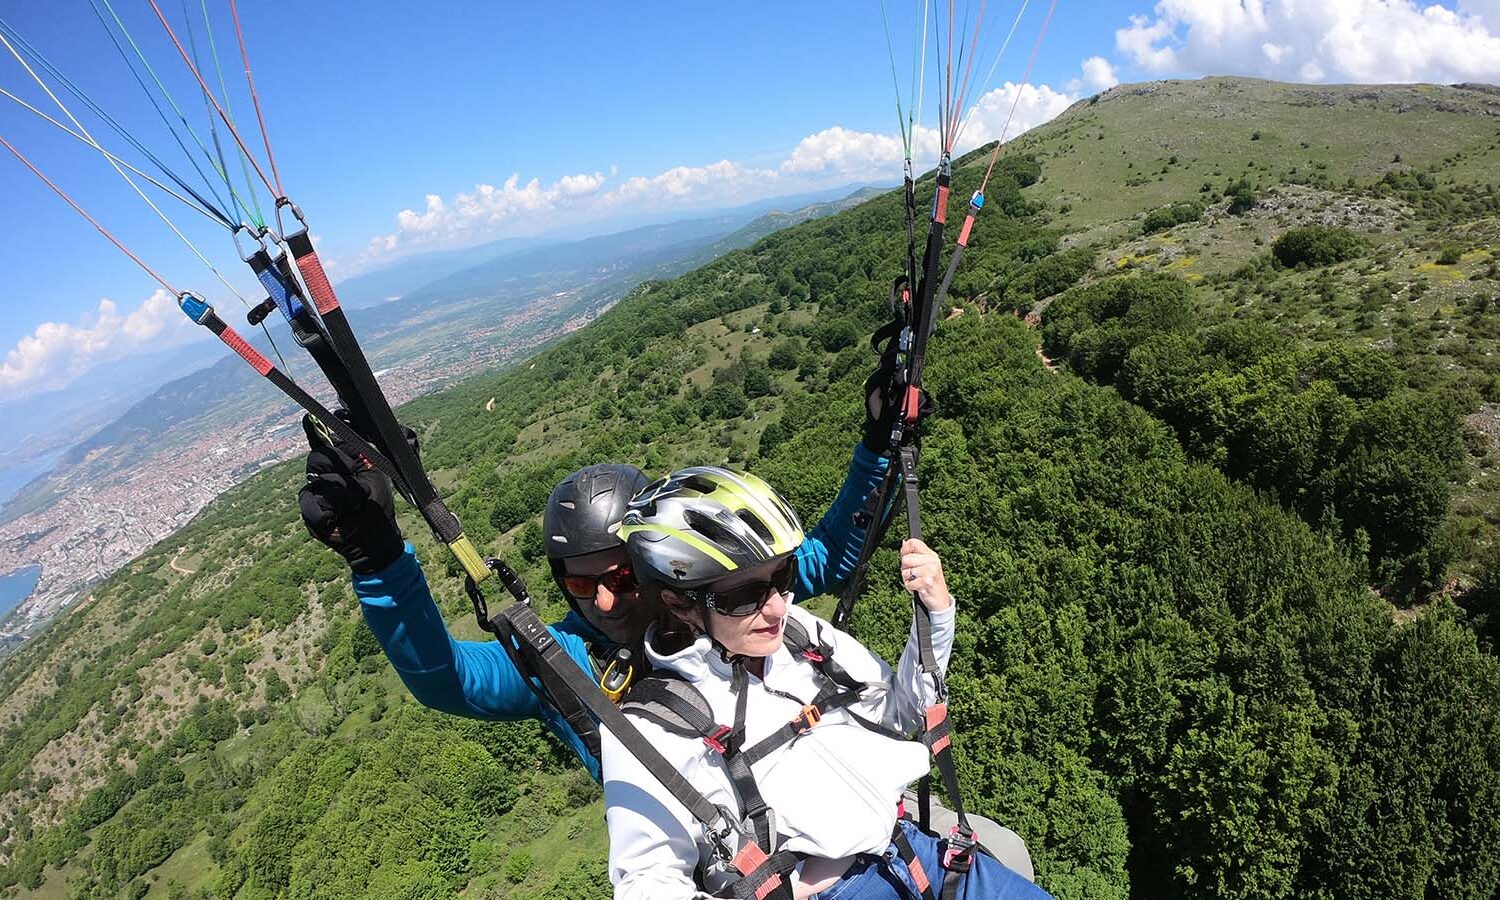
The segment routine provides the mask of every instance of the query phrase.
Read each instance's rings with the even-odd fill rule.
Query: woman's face
[[[744,597],[743,590],[756,585],[754,592],[762,603],[756,612],[741,616],[731,616],[716,612],[707,612],[700,603],[676,591],[663,589],[662,598],[667,609],[678,618],[700,631],[705,631],[731,654],[752,657],[765,657],[774,653],[783,644],[783,628],[791,593],[775,589],[771,582],[778,581],[777,574],[789,564],[786,560],[771,562],[730,575],[700,589],[726,595],[737,590]]]

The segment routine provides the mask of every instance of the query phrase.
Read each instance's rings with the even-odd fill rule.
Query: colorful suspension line
[[[235,213],[233,221],[236,226],[243,222],[237,211],[245,205],[238,195],[226,170],[213,156],[143,52],[109,0],[90,0],[91,8],[126,66],[180,149],[218,200],[218,193],[213,187],[214,179],[210,179],[199,164],[197,156],[190,150],[180,134],[179,129],[166,114],[157,98],[158,92],[175,114],[177,121],[226,189]],[[134,61],[116,36],[116,29],[130,46],[135,55]],[[141,74],[142,67],[157,89],[154,93]],[[107,21],[98,5],[101,1],[109,14],[111,19]]]
[[[274,193],[278,201],[286,199],[272,184],[251,152],[223,107],[218,101],[201,73],[164,14],[156,0],[147,0],[185,64],[199,85],[205,97],[223,122],[259,178],[269,191]]]
[[[104,122],[111,129],[154,165],[162,174],[195,199],[203,206],[232,227],[227,210],[222,200],[213,189],[211,180],[204,179],[209,185],[208,190],[215,202],[210,202],[204,197],[121,124],[111,116],[39,51],[3,20],[0,20],[0,36],[6,36],[38,66],[45,71]]]
[[[113,153],[102,148],[96,148],[109,159],[122,166],[217,225],[234,230],[233,224],[213,207],[204,205],[177,192],[151,175]],[[93,147],[83,135],[4,88],[0,88],[0,94],[87,146]]]
[[[211,141],[213,148],[216,167],[228,184],[232,183],[218,128],[208,102],[206,94],[203,103],[204,112],[209,123]],[[263,220],[257,217],[252,217],[247,205],[231,194],[235,201],[235,217],[242,222],[249,217],[259,229],[264,227]],[[186,25],[189,44],[196,64],[198,56],[195,36],[189,19]],[[183,1],[183,11],[186,16],[186,0]]]
[[[1008,32],[986,75],[976,97],[981,99],[988,93],[993,81],[993,77],[1001,62],[1004,58],[1012,40],[1032,0],[1023,0]],[[972,109],[970,114],[965,116],[959,127],[955,140],[955,147],[960,142],[969,122],[974,118]]]
[[[4,137],[0,135],[0,143],[41,181],[102,235],[169,293],[178,298],[180,306],[188,297],[201,304],[196,296],[176,288],[107,229],[68,194],[64,191]],[[217,335],[238,354],[257,365],[258,370],[265,369],[274,370],[273,366],[251,346],[236,334],[227,330]],[[272,339],[272,347],[280,359],[280,353]]]
[[[213,33],[212,24],[206,1],[201,2],[205,30],[226,112],[231,123],[234,119],[232,107],[225,83]],[[260,231],[265,228],[265,218],[259,203],[258,194],[251,179],[248,165],[243,151],[238,151],[238,159],[253,211],[246,210],[247,215]],[[210,123],[211,135],[221,168],[228,178],[224,152],[209,104],[205,98],[204,109]],[[186,0],[182,0],[183,15],[195,64],[201,71],[202,67]]]
[[[237,0],[230,0],[230,6],[247,81],[269,163],[275,183],[274,195],[278,200],[286,197],[269,139],[262,110],[254,82],[237,7]]]
[[[105,159],[127,184],[189,249],[220,281],[232,294],[248,307],[249,303],[201,251],[156,204],[109,154],[105,153]],[[0,33],[0,43],[6,47],[38,85],[59,108],[91,145],[103,154],[104,148],[100,144],[47,85],[10,42],[4,33]]]

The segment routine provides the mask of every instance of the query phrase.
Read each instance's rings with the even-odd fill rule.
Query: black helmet
[[[571,473],[554,488],[549,498],[542,525],[545,548],[554,580],[575,611],[579,605],[563,584],[564,567],[563,560],[613,548],[624,549],[624,544],[618,534],[619,525],[632,498],[650,479],[636,466],[616,464],[594,464]]]
[[[595,464],[571,473],[554,488],[549,498],[542,525],[548,559],[555,561],[624,546],[616,531],[631,499],[649,480],[645,473],[635,466],[616,464]]]

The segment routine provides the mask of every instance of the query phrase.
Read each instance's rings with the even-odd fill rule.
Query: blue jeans
[[[836,884],[814,896],[816,900],[921,900],[922,895],[916,886],[907,867],[892,844],[882,856],[861,857]],[[965,875],[958,891],[959,900],[1050,900],[1051,895],[1005,867],[992,858],[976,852],[969,872]],[[911,822],[902,820],[901,825],[922,867],[930,878],[934,894],[940,895],[945,870],[941,867],[942,847],[940,839],[923,833]]]

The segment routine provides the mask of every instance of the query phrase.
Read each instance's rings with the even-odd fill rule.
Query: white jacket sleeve
[[[886,709],[885,722],[886,726],[908,731],[921,727],[925,722],[925,710],[936,702],[936,687],[934,679],[921,673],[918,640],[914,620],[907,642],[899,662]],[[931,613],[932,645],[939,670],[946,675],[955,635],[956,599],[947,609]]]
[[[602,768],[609,839],[609,866],[615,900],[700,900],[711,897],[697,889],[693,877],[700,853],[697,841],[702,829],[691,815],[607,729],[601,729]],[[680,739],[637,719],[632,720],[657,748]]]

